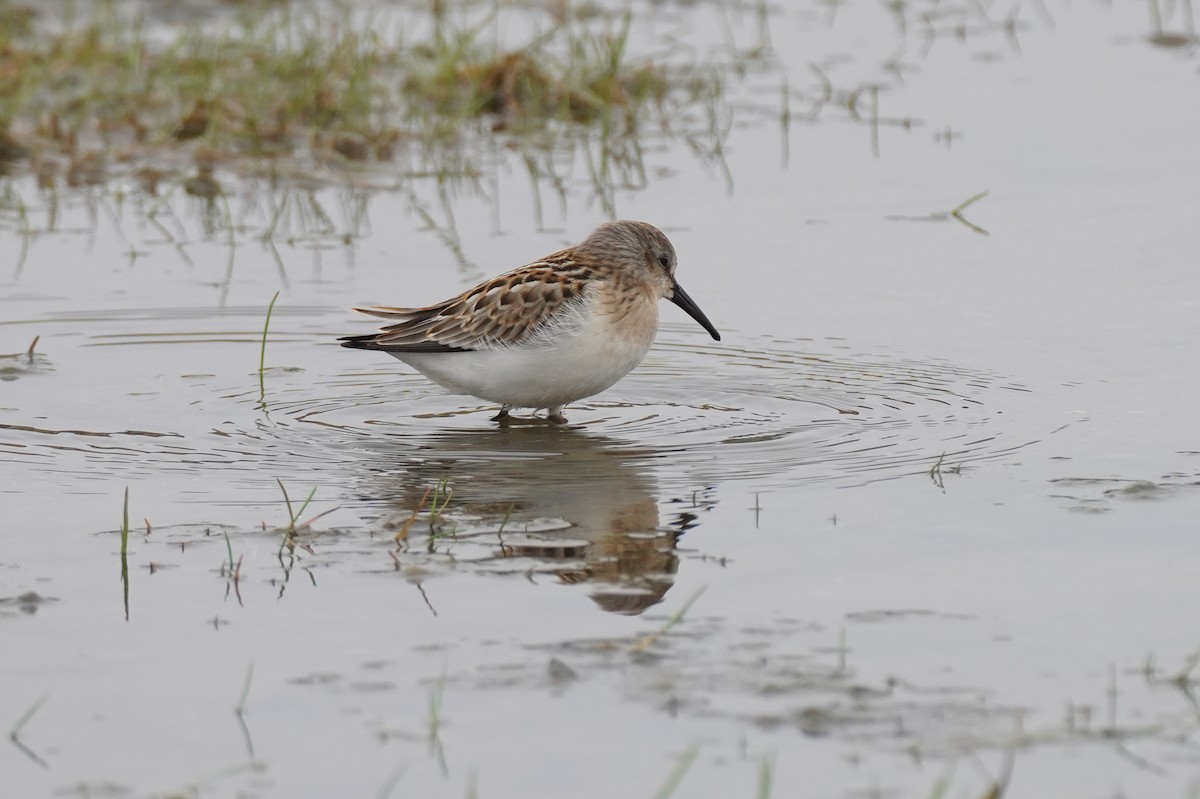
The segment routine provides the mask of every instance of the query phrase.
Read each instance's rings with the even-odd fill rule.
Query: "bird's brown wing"
[[[372,334],[339,338],[345,347],[398,352],[448,352],[487,349],[498,346],[519,344],[567,304],[582,296],[587,282],[582,271],[570,259],[568,250],[482,283],[447,301],[423,308],[371,307],[355,309],[361,312],[386,319],[399,320]]]

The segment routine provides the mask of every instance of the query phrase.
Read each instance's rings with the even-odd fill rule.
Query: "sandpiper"
[[[383,351],[401,360],[453,393],[472,395],[502,405],[495,421],[503,420],[513,408],[547,409],[550,421],[565,422],[562,412],[566,404],[601,392],[616,383],[643,359],[657,334],[659,298],[667,298],[684,310],[719,342],[720,334],[675,279],[677,258],[672,244],[660,230],[644,222],[621,220],[600,225],[582,243],[483,282],[450,299],[422,308],[370,307],[355,310],[396,321],[373,334],[341,337],[344,347]]]

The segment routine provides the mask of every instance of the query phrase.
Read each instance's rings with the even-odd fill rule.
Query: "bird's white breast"
[[[520,345],[494,347],[459,353],[392,353],[436,383],[455,393],[467,394],[514,407],[555,408],[608,389],[640,363],[654,340],[658,319],[657,302],[648,296],[622,306],[618,316],[612,304],[600,296],[566,306],[555,314],[555,318]]]

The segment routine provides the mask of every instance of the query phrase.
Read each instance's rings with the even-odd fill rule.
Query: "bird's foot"
[[[567,424],[567,419],[562,413],[564,406],[559,406],[548,409],[548,413],[547,420],[552,423],[557,424]]]
[[[509,418],[510,406],[503,405],[495,417],[491,417],[491,421],[493,421],[505,424]]]

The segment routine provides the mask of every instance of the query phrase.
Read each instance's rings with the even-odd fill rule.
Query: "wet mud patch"
[[[13,611],[28,615],[34,615],[44,606],[51,605],[58,602],[59,598],[40,594],[35,591],[30,591],[14,596],[0,597],[0,618],[10,615],[15,615]]]
[[[1158,502],[1194,494],[1200,490],[1200,476],[1172,473],[1153,480],[1145,479],[1097,478],[1064,477],[1051,480],[1054,490],[1050,497],[1067,503],[1069,510],[1090,513],[1101,513],[1113,510],[1125,503]]]
[[[684,618],[647,615],[644,621],[660,627],[649,635],[577,639],[521,646],[498,642],[472,655],[473,665],[456,667],[421,682],[429,691],[460,697],[500,691],[561,698],[601,688],[675,721],[734,722],[769,736],[799,735],[810,741],[831,743],[853,766],[906,784],[923,774],[946,790],[953,784],[966,796],[1001,795],[1012,777],[1029,768],[1036,774],[1047,753],[1066,752],[1071,759],[1085,752],[1118,770],[1128,768],[1164,776],[1181,758],[1190,759],[1187,737],[1196,729],[1190,659],[1173,672],[1148,664],[1110,672],[1109,687],[1091,697],[1064,697],[1056,712],[1006,701],[992,689],[943,679],[935,682],[906,676],[902,669],[857,653],[853,642],[865,636],[857,619],[848,617],[841,632],[799,619],[779,617],[737,630],[725,618],[694,613]],[[347,692],[355,676],[341,675],[328,680],[334,692]],[[422,740],[410,730],[393,730],[390,734],[413,741]],[[1140,709],[1129,717],[1119,710],[1122,702]],[[440,657],[453,657],[456,645],[439,648]],[[957,769],[964,760],[975,764],[973,768]],[[935,616],[931,611],[902,615]]]

